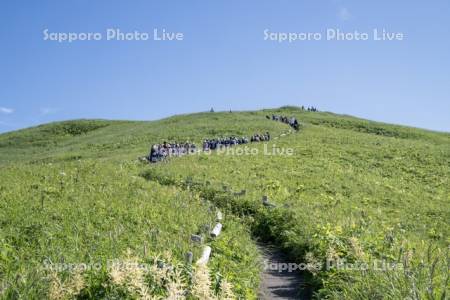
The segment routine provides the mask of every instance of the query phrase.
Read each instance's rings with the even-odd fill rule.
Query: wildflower
[[[221,283],[221,288],[220,299],[223,300],[231,300],[235,299],[235,297],[233,291],[232,292],[233,285],[230,283],[224,278]]]
[[[207,266],[199,266],[195,271],[193,280],[194,284],[192,292],[193,296],[203,300],[213,300],[217,299],[212,293],[210,275],[209,277],[209,272]]]
[[[364,255],[364,253],[361,246],[360,245],[358,240],[356,237],[353,237],[349,238],[349,241],[354,254],[357,258],[362,258]]]

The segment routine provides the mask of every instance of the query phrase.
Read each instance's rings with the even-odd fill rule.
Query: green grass
[[[0,135],[0,221],[1,257],[0,262],[1,295],[6,298],[48,298],[51,283],[46,272],[42,268],[45,261],[56,263],[101,263],[105,265],[107,261],[122,258],[129,248],[142,261],[169,251],[174,263],[183,262],[186,252],[193,251],[195,260],[199,257],[201,246],[190,243],[190,234],[197,233],[207,236],[206,226],[213,227],[215,211],[194,193],[148,181],[137,175],[148,166],[137,161],[137,157],[147,154],[150,144],[168,140],[194,140],[199,142],[202,138],[226,132],[243,135],[266,129],[266,122],[250,113],[243,115],[218,113],[213,115],[177,116],[156,122],[136,122],[89,120],[71,121],[44,125],[33,128]],[[215,255],[212,262],[212,273],[215,278],[229,278],[237,295],[253,299],[258,283],[257,249],[250,238],[250,232],[230,216],[225,219],[223,241],[211,242]],[[107,274],[90,275],[84,294],[109,297],[118,291],[101,288],[102,282],[108,281]],[[271,124],[274,131],[284,128],[281,124]],[[241,249],[241,254],[236,256],[230,249]],[[248,119],[253,120],[253,125],[245,129]],[[224,129],[224,120],[232,125]],[[144,246],[148,256],[144,256]]]
[[[448,297],[448,254],[450,226],[450,134],[369,121],[330,113],[303,112],[292,106],[276,110],[232,113],[205,113],[177,116],[153,122],[81,120],[50,124],[0,135],[0,295],[5,298],[47,298],[51,282],[42,266],[44,261],[61,262],[100,262],[123,257],[129,248],[140,262],[169,251],[173,264],[183,264],[185,252],[192,250],[197,257],[201,249],[188,241],[191,233],[206,233],[204,227],[214,222],[214,205],[226,212],[223,235],[212,243],[211,275],[216,286],[224,278],[233,284],[235,295],[248,299],[255,298],[259,271],[257,251],[253,238],[276,242],[297,262],[323,261],[338,257],[352,263],[370,263],[377,259],[400,264],[405,268],[385,271],[325,270],[311,273],[317,297],[340,299],[410,299]],[[264,156],[264,144],[254,144],[261,155],[238,156],[219,154],[189,156],[150,166],[138,162],[137,157],[147,154],[150,144],[168,140],[189,140],[199,143],[203,138],[224,135],[248,135],[269,130],[275,136],[289,129],[285,124],[268,120],[264,117],[273,113],[295,115],[304,124],[301,131],[270,142],[267,147],[294,148],[293,156]],[[104,287],[109,274],[92,272],[85,275],[87,283],[82,292],[83,298],[113,297],[126,292]],[[278,207],[270,210],[260,205],[262,195],[267,195]],[[247,190],[245,196],[234,196],[232,191]]]

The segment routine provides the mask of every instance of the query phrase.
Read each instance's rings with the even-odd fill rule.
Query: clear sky
[[[90,118],[152,120],[175,114],[209,110],[212,106],[217,110],[246,110],[289,105],[313,105],[323,110],[354,115],[376,120],[450,132],[450,1],[384,0],[375,1],[347,0],[285,0],[281,1],[249,0],[144,0],[122,1],[62,0],[45,1],[4,0],[0,5],[0,133],[55,120]],[[44,29],[51,33],[77,33],[98,32],[102,34],[102,40],[63,42],[44,40]],[[264,30],[288,33],[322,33],[322,40],[283,42],[265,39]],[[148,41],[106,41],[107,28],[117,28],[124,32],[151,32]],[[343,32],[369,32],[371,37],[366,41],[326,41],[326,29],[339,29]],[[374,28],[405,34],[402,41],[373,41],[372,32]],[[153,41],[154,28],[183,34],[183,41]]]

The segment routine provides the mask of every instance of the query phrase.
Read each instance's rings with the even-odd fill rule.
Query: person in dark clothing
[[[150,151],[149,156],[148,158],[150,162],[157,162],[157,147],[156,145],[152,145]]]

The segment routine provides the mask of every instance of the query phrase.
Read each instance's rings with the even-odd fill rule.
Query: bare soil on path
[[[279,299],[295,299],[308,300],[312,298],[312,292],[310,288],[308,288],[304,274],[298,270],[292,271],[278,269],[274,267],[284,263],[288,265],[289,261],[284,254],[273,246],[263,244],[259,246],[264,262],[264,269],[261,276],[261,282],[258,295],[258,299],[264,300]]]

